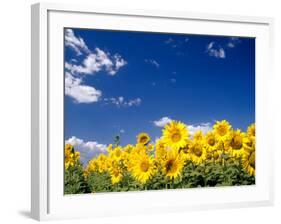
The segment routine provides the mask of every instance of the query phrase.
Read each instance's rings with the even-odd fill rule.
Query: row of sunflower
[[[127,145],[123,147],[116,145],[109,145],[107,154],[101,154],[91,159],[84,168],[79,161],[79,152],[75,152],[72,146],[67,144],[65,147],[65,170],[69,178],[78,168],[80,171],[78,180],[82,182],[77,185],[87,187],[80,191],[76,188],[70,190],[72,182],[65,180],[65,185],[66,193],[83,193],[108,191],[151,190],[156,189],[179,188],[234,185],[250,185],[255,183],[255,123],[249,126],[246,133],[238,129],[234,130],[226,120],[216,122],[212,130],[204,134],[200,130],[191,136],[185,124],[177,121],[172,121],[164,127],[162,137],[153,144],[148,133],[140,133],[137,137],[137,143],[133,145]]]

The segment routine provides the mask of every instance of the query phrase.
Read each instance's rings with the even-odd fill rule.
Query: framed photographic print
[[[97,9],[93,7],[41,3],[32,5],[32,217],[40,220],[66,218],[108,216],[141,213],[184,211],[190,209],[255,206],[271,204],[273,199],[272,182],[272,134],[270,130],[270,114],[269,93],[272,74],[271,67],[272,33],[273,19],[263,18],[179,12]]]

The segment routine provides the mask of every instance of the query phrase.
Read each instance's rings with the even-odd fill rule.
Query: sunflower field
[[[108,146],[106,154],[100,154],[91,159],[87,164],[83,166],[80,161],[80,153],[70,144],[65,144],[65,169],[64,180],[65,186],[64,190],[66,194],[131,191],[169,189],[222,186],[249,185],[255,184],[255,124],[251,124],[245,133],[238,129],[234,130],[226,119],[215,123],[212,130],[204,134],[200,130],[191,136],[186,125],[178,121],[172,121],[163,128],[161,138],[152,143],[150,137],[147,133],[140,133],[135,144],[131,144],[121,147],[118,141]]]

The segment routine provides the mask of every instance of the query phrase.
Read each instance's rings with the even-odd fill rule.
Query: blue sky
[[[216,120],[227,119],[234,128],[246,129],[249,124],[255,122],[255,40],[251,38],[194,35],[180,34],[156,33],[77,29],[65,29],[65,140],[83,149],[86,157],[87,150],[91,150],[93,155],[98,150],[103,151],[106,145],[112,143],[114,135],[121,134],[121,145],[135,142],[135,136],[140,132],[148,132],[153,139],[161,135],[161,127],[172,119],[178,120],[187,124],[191,131],[200,129],[208,130]]]

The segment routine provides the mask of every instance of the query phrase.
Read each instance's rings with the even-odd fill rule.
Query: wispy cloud
[[[81,37],[76,37],[72,29],[66,29],[65,32],[65,46],[68,47],[69,47],[76,52],[77,55],[82,55],[82,53],[90,53],[90,51],[88,47],[84,41]]]
[[[74,146],[75,150],[80,152],[80,159],[84,166],[85,165],[86,165],[89,160],[93,157],[101,153],[106,154],[107,152],[107,145],[98,143],[99,142],[93,141],[85,141],[74,136],[72,136],[72,137],[66,140],[65,143]]]
[[[162,127],[161,128],[168,124],[172,121],[172,119],[166,116],[164,117],[163,117],[158,120],[153,121],[153,124],[158,127]]]
[[[156,60],[152,59],[145,59],[145,62],[150,64],[158,68],[160,67],[160,65]]]
[[[120,96],[118,97],[104,98],[104,101],[108,104],[113,104],[117,106],[118,107],[126,107],[139,106],[141,104],[142,100],[139,98],[132,99],[128,100],[124,100],[126,99],[122,96]]]
[[[207,44],[206,47],[206,51],[209,56],[217,58],[222,58],[220,59],[226,58],[226,51],[228,51],[232,49],[230,48],[234,48],[241,43],[241,40],[239,38],[235,37],[230,37],[227,42],[228,43],[222,44],[223,45],[217,43],[213,41]]]
[[[93,103],[99,101],[102,94],[103,93],[92,86],[84,85],[83,82],[84,75],[92,75],[96,73],[101,71],[105,71],[109,75],[114,76],[119,70],[128,63],[123,59],[121,55],[117,54],[111,55],[110,53],[103,50],[97,47],[92,50],[86,45],[85,41],[81,37],[77,37],[72,29],[66,29],[65,34],[65,46],[75,51],[77,55],[83,58],[78,60],[75,58],[73,58],[69,61],[65,62],[65,94],[73,98],[76,103]]]
[[[98,48],[94,48],[96,49],[89,54],[88,54],[81,64],[76,64],[72,62],[66,62],[66,69],[72,72],[70,73],[91,75],[96,73],[102,70],[104,70],[110,75],[115,75],[121,67],[122,67],[128,63],[121,57],[121,56],[117,54],[112,57],[111,58],[110,54]]]
[[[236,47],[239,43],[240,45],[241,40],[239,38],[235,37],[230,37],[228,43],[227,42],[227,47],[232,48]]]
[[[65,94],[73,99],[74,99],[75,102],[80,103],[91,103],[99,101],[100,97],[101,97],[102,93],[100,90],[96,90],[94,87],[82,84],[82,80],[81,78],[77,78],[72,75],[68,72],[66,72],[65,75]]]
[[[206,51],[209,56],[217,58],[221,58],[222,59],[226,57],[225,51],[224,48],[217,44],[215,43],[217,42],[210,42],[206,47]]]
[[[189,38],[188,37],[176,38],[171,38],[171,37],[167,39],[164,42],[164,43],[175,51],[177,55],[181,56],[185,55],[185,52],[183,47],[189,42]]]
[[[195,135],[193,134],[197,132],[198,131],[202,131],[205,135],[208,131],[212,130],[212,126],[211,123],[207,122],[208,123],[202,123],[198,125],[187,125],[187,129],[189,130],[190,135]]]

